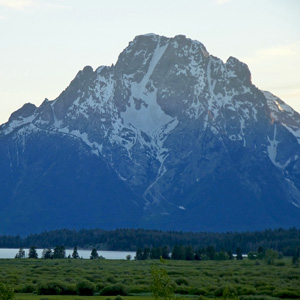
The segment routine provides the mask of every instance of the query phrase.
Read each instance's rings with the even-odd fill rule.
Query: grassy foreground
[[[58,260],[2,259],[0,263],[0,282],[6,282],[14,287],[16,294],[16,300],[30,299],[35,300],[70,300],[89,299],[98,300],[115,299],[117,294],[102,293],[106,287],[112,290],[122,287],[126,294],[121,297],[125,300],[142,300],[150,299],[151,267],[155,263],[166,270],[174,288],[175,294],[181,294],[182,298],[197,299],[221,299],[225,288],[241,300],[264,300],[287,299],[300,299],[300,267],[293,266],[290,259],[275,260],[274,265],[268,265],[263,261],[252,261],[248,260],[236,261],[168,261],[162,265],[159,261],[148,260],[144,261],[104,260],[80,260],[68,259]],[[66,288],[65,293],[74,295],[46,295],[38,294],[41,286],[50,282],[60,284]],[[76,285],[82,281],[90,283],[93,287],[95,292],[104,296],[85,297],[76,295]]]
[[[16,294],[15,300],[103,300],[110,299],[112,300],[116,297],[100,296],[89,296],[59,295],[49,295],[45,296],[32,294]],[[150,296],[122,296],[123,300],[150,300]],[[188,298],[191,300],[193,299]]]

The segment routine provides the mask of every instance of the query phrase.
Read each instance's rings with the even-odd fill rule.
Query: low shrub
[[[103,288],[100,292],[100,295],[106,296],[119,295],[124,296],[128,295],[127,291],[124,285],[118,284],[114,284],[116,285],[107,286]]]
[[[272,295],[273,293],[271,290],[267,289],[259,289],[257,292],[257,294],[264,295]]]
[[[100,282],[96,284],[96,291],[100,292],[105,286],[102,282]]]
[[[211,298],[207,298],[202,295],[200,295],[198,299],[199,300],[211,300]]]
[[[184,285],[188,286],[189,284],[189,282],[184,278],[179,278],[175,280],[176,284],[179,285]]]
[[[65,290],[67,289],[65,284],[61,282],[55,281],[51,281],[53,282],[45,282],[38,285],[37,293],[40,295],[60,295],[64,294]]]
[[[127,293],[133,294],[148,293],[150,292],[150,286],[148,285],[132,285],[127,287]]]
[[[83,296],[91,296],[93,295],[95,291],[95,287],[93,283],[89,282],[91,281],[84,280],[76,284],[76,290],[78,295]]]
[[[274,300],[274,298],[272,297],[267,296],[263,295],[259,295],[253,296],[255,295],[248,296],[250,295],[246,295],[244,296],[240,296],[239,299],[242,300]]]
[[[295,291],[292,291],[287,289],[285,290],[280,290],[274,291],[273,296],[283,299],[299,299],[300,297],[300,296],[299,292]]]
[[[190,291],[188,287],[184,286],[179,286],[175,288],[174,291],[176,294],[180,294],[185,295],[190,294]]]
[[[251,287],[242,286],[238,286],[237,289],[238,295],[256,295],[257,293],[255,288]]]
[[[16,292],[25,293],[32,293],[36,291],[36,286],[35,286],[31,284],[28,284],[23,286]]]
[[[113,284],[117,282],[116,278],[112,276],[107,278],[106,277],[106,282]]]
[[[77,293],[76,289],[76,285],[74,284],[68,284],[67,286],[66,284],[64,291],[63,290],[63,295],[76,295]]]
[[[208,291],[206,289],[202,288],[192,288],[194,289],[190,289],[189,292],[190,295],[207,295],[208,293]]]
[[[215,290],[215,296],[219,297],[223,296],[223,294],[225,290],[229,292],[231,294],[237,295],[237,291],[235,287],[231,286],[221,286],[221,287]]]

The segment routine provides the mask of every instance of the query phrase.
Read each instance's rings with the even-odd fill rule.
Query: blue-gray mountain
[[[252,84],[248,66],[231,56],[226,63],[208,53],[203,44],[180,35],[171,38],[150,34],[136,37],[120,55],[116,64],[110,67],[102,66],[95,70],[88,66],[83,69],[63,92],[53,101],[46,100],[38,107],[28,103],[12,114],[8,122],[0,127],[0,233],[23,234],[57,228],[103,228],[136,227],[200,231],[238,231],[280,227],[300,226],[300,115],[271,93],[262,91]]]

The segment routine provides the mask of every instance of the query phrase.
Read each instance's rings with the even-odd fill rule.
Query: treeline
[[[80,257],[78,253],[78,248],[74,247],[72,255],[68,255],[68,258],[66,255],[65,247],[62,245],[57,245],[54,249],[53,251],[49,248],[43,250],[41,258],[46,259],[64,259],[66,258],[79,259]],[[29,248],[28,259],[36,259],[40,258],[38,256],[37,249],[34,245]],[[90,259],[103,259],[105,258],[101,256],[100,257],[96,248],[93,248],[91,252]],[[15,259],[23,259],[26,257],[25,254],[25,250],[21,247],[18,252],[15,256]],[[130,260],[132,256],[128,255],[127,255],[126,259]]]
[[[105,250],[118,250],[135,251],[140,248],[150,247],[148,248],[167,246],[170,250],[176,245],[189,246],[196,248],[205,248],[211,245],[218,252],[224,249],[235,252],[238,246],[246,253],[251,251],[255,251],[260,247],[267,249],[272,249],[292,257],[300,245],[300,230],[295,228],[289,229],[279,229],[250,232],[231,232],[223,233],[201,232],[183,232],[136,229],[116,229],[118,230],[85,229],[77,231],[65,229],[49,231],[37,234],[31,234],[26,237],[16,236],[0,236],[0,248],[29,248],[32,244],[39,248],[50,248],[56,245],[63,245],[67,248],[72,248],[76,246],[80,248],[94,248]]]
[[[142,249],[141,248],[137,249],[135,259],[138,260],[159,259],[163,259],[168,260],[168,259],[177,260],[186,260],[190,261],[195,260],[231,260],[235,259],[239,260],[243,260],[243,253],[245,254],[239,246],[234,253],[230,250],[228,251],[222,250],[218,252],[213,246],[209,246],[205,248],[199,248],[195,249],[191,246],[185,246],[175,245],[171,252],[167,246],[161,247],[155,248],[157,247],[150,248],[146,247]],[[272,249],[265,249],[260,247],[255,251],[251,251],[247,254],[247,258],[251,260],[259,259],[260,260],[265,259],[268,263],[278,258],[283,258],[283,255]],[[299,257],[299,248],[295,256],[295,262],[293,263],[298,263]]]
[[[233,259],[233,255],[231,251],[227,252],[223,250],[217,253],[213,246],[209,246],[205,248],[201,249],[195,249],[191,246],[183,246],[175,245],[171,252],[167,246],[160,247],[156,248],[157,247],[150,248],[146,247],[142,249],[141,248],[137,249],[135,259],[138,260],[159,259],[186,260],[229,260]],[[236,252],[237,252],[236,259],[243,259],[242,252],[239,247]]]

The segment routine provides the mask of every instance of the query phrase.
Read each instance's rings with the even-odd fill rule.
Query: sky
[[[120,53],[135,36],[148,33],[153,33],[170,37],[181,34],[203,43],[210,54],[220,58],[225,62],[229,56],[234,56],[249,66],[252,76],[252,82],[260,89],[270,91],[295,109],[300,113],[300,0],[153,0],[149,1],[131,0],[0,0],[0,124],[5,123],[13,112],[29,102],[39,106],[45,98],[53,100],[67,87],[78,71],[88,64],[94,68],[101,66],[115,64]]]

